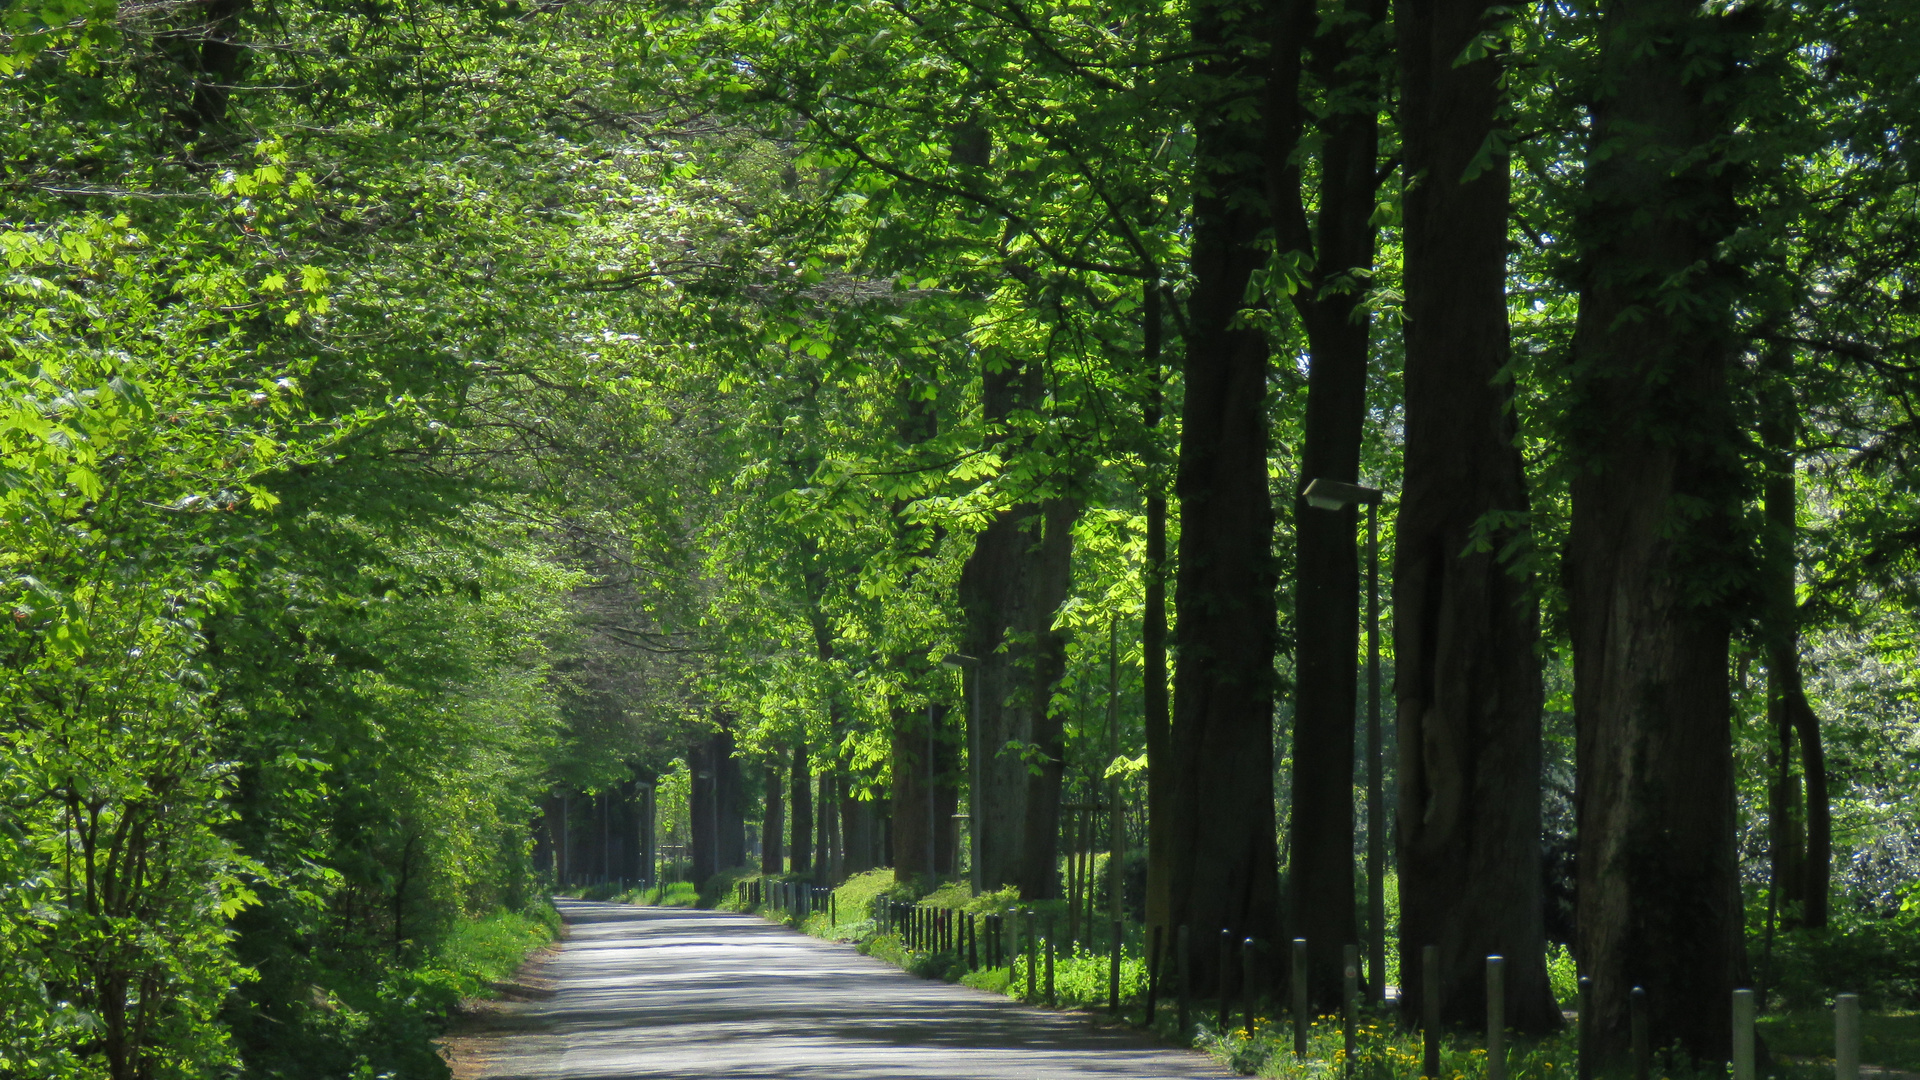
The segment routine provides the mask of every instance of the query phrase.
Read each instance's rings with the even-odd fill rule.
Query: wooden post
[[[1222,928],[1219,934],[1219,943],[1217,972],[1218,1018],[1217,1026],[1223,1034],[1227,1031],[1230,1021],[1230,996],[1233,938],[1230,929]]]
[[[1151,930],[1148,957],[1148,973],[1145,1008],[1143,1026],[1151,1028],[1154,1023],[1161,972],[1164,927],[1156,925]]]
[[[1438,947],[1433,945],[1422,946],[1422,1019],[1424,1051],[1422,1075],[1432,1080],[1440,1078],[1440,963]]]
[[[1240,985],[1243,1018],[1248,1040],[1252,1040],[1255,1028],[1254,1003],[1256,940],[1248,936],[1242,943],[1242,976]]]
[[[1050,1008],[1056,1006],[1055,981],[1055,958],[1056,952],[1053,916],[1048,916],[1046,928],[1046,993],[1047,1003]]]
[[[1111,937],[1109,975],[1109,1012],[1117,1017],[1120,1013],[1120,987],[1123,927],[1122,922],[1116,919],[1111,922]]]
[[[1592,981],[1590,977],[1583,976],[1578,979],[1578,1029],[1576,1034],[1577,1080],[1592,1080],[1592,1062],[1591,1045],[1595,1022],[1592,1010]]]
[[[1297,1057],[1305,1057],[1307,1050],[1308,979],[1309,974],[1308,943],[1305,938],[1295,938],[1292,943],[1290,986],[1294,1040],[1294,1052]]]
[[[1738,989],[1733,992],[1733,1039],[1732,1052],[1733,1080],[1756,1080],[1755,1030],[1756,1004],[1755,992],[1750,989]]]
[[[1190,985],[1190,944],[1189,927],[1183,923],[1177,930],[1176,965],[1179,990],[1177,1009],[1177,1019],[1180,1039],[1188,1040],[1192,1037],[1189,1025]]]
[[[1069,939],[1079,940],[1080,901],[1083,875],[1080,862],[1081,834],[1080,826],[1081,816],[1079,808],[1070,805],[1065,808],[1066,812],[1064,826],[1067,872],[1067,925]]]
[[[1351,1076],[1356,1049],[1357,1010],[1358,1006],[1360,950],[1358,945],[1350,944],[1343,947],[1343,985],[1342,1008],[1343,1054],[1343,1075]]]
[[[1034,913],[1030,908],[1022,912],[1027,942],[1027,1000],[1030,1005],[1037,1000],[1038,954],[1034,923]]]
[[[1861,1034],[1860,1000],[1857,994],[1839,994],[1835,1001],[1835,1080],[1860,1080]]]
[[[1504,976],[1504,960],[1499,955],[1487,956],[1486,972],[1487,1080],[1506,1080],[1506,1053],[1504,1045],[1504,1011],[1505,999]]]
[[[1643,987],[1635,986],[1630,990],[1630,1040],[1633,1080],[1649,1080],[1651,1068],[1651,1052],[1647,995]]]

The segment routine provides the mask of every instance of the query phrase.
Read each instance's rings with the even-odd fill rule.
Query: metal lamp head
[[[1350,483],[1322,478],[1310,481],[1302,495],[1308,504],[1317,509],[1337,511],[1356,504],[1378,504],[1382,496],[1381,490]]]

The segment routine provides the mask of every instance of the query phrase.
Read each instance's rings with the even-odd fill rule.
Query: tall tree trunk
[[[896,704],[891,705],[891,810],[887,846],[896,881],[909,881],[918,875],[933,875],[938,865],[932,846],[928,809],[929,729],[937,733],[947,706],[937,703],[924,710]],[[904,367],[895,392],[898,413],[897,436],[902,447],[910,449],[933,438],[938,432],[936,397],[929,380]],[[902,584],[903,591],[918,579],[921,565],[931,558],[939,540],[939,530],[909,518],[910,501],[901,497],[894,502],[892,516],[896,557],[907,567]],[[903,683],[919,682],[932,693],[938,674],[911,653],[895,654],[891,660]],[[978,139],[967,144],[977,150],[986,137],[982,127]]]
[[[1577,745],[1578,955],[1594,983],[1593,1047],[1599,1068],[1623,1066],[1629,1046],[1628,991],[1640,985],[1649,993],[1653,1046],[1675,1044],[1702,1061],[1728,1061],[1731,1023],[1727,1000],[1744,965],[1736,854],[1729,698],[1730,619],[1725,584],[1746,559],[1738,533],[1742,486],[1727,376],[1733,353],[1734,273],[1716,254],[1738,219],[1726,150],[1737,92],[1734,52],[1751,14],[1711,15],[1690,0],[1609,0],[1604,9],[1591,148],[1578,229],[1583,248],[1579,313],[1573,342],[1567,442],[1576,467],[1566,570],[1574,654]]]
[[[840,831],[843,873],[848,876],[874,869],[873,822],[872,803],[855,797],[849,783],[842,793],[840,801]]]
[[[1184,369],[1181,439],[1175,486],[1181,517],[1175,596],[1174,712],[1167,763],[1167,924],[1189,926],[1193,942],[1206,943],[1221,927],[1242,935],[1277,941],[1278,882],[1274,838],[1272,715],[1276,619],[1266,410],[1269,355],[1265,335],[1238,318],[1252,273],[1268,262],[1257,241],[1269,224],[1260,212],[1262,133],[1250,87],[1262,72],[1256,45],[1237,24],[1243,14],[1263,18],[1260,6],[1201,0],[1193,8],[1192,35],[1196,50],[1213,58],[1201,65],[1208,96],[1197,112],[1191,297]],[[1195,986],[1212,985],[1216,950],[1196,946],[1190,959]]]
[[[1142,632],[1143,659],[1143,719],[1147,756],[1147,844],[1146,924],[1151,927],[1168,928],[1170,843],[1167,782],[1170,772],[1170,704],[1167,681],[1167,653],[1166,588],[1168,507],[1158,468],[1150,470],[1145,498],[1146,538]],[[1158,438],[1163,413],[1162,320],[1160,284],[1156,281],[1146,284],[1144,302],[1144,357],[1150,384],[1142,415],[1146,426]]]
[[[1364,419],[1370,320],[1361,304],[1370,277],[1376,228],[1372,223],[1378,179],[1378,120],[1382,89],[1355,44],[1385,18],[1385,0],[1348,0],[1344,22],[1315,35],[1312,5],[1294,3],[1275,48],[1295,51],[1307,44],[1315,77],[1347,105],[1317,121],[1323,137],[1317,216],[1309,233],[1299,171],[1291,158],[1275,178],[1278,236],[1286,247],[1311,258],[1312,272],[1294,299],[1309,342],[1308,392],[1300,473],[1302,486],[1316,478],[1356,482]],[[1310,509],[1295,492],[1295,699],[1288,879],[1290,934],[1309,942],[1311,1000],[1321,1009],[1340,1001],[1344,945],[1358,940],[1354,858],[1353,771],[1358,669],[1359,583],[1355,507],[1334,511]],[[1297,78],[1272,89],[1275,114],[1293,113],[1281,129],[1297,141],[1303,107]]]
[[[781,771],[776,763],[768,762],[765,771],[765,799],[761,833],[762,837],[761,872],[765,875],[778,875],[784,871],[783,833],[784,829],[784,806]]]
[[[790,813],[791,829],[789,848],[790,872],[797,874],[807,873],[812,867],[811,854],[812,850],[811,835],[813,810],[812,793],[812,779],[807,748],[803,739],[795,744],[792,752]]]
[[[718,872],[719,822],[717,817],[716,782],[718,771],[714,737],[709,737],[698,742],[690,749],[689,763],[692,773],[689,791],[689,804],[692,857],[691,877],[697,888]]]
[[[1058,846],[1061,796],[1065,766],[1064,714],[1052,703],[1053,692],[1066,670],[1066,635],[1052,628],[1055,613],[1071,588],[1072,527],[1079,506],[1071,499],[1053,498],[1043,503],[1042,533],[1031,555],[1039,596],[1030,613],[1034,620],[1027,628],[1032,640],[1030,681],[1027,692],[1033,722],[1032,745],[1038,750],[1037,759],[1027,771],[1026,830],[1017,880],[1023,899],[1052,899],[1060,897]]]
[[[1052,624],[1070,589],[1071,524],[1078,507],[1068,500],[1055,498],[1003,509],[978,536],[960,576],[957,593],[966,618],[965,651],[979,660],[968,682],[971,715],[979,721],[974,743],[982,758],[973,770],[980,788],[974,794],[983,887],[1020,886],[1028,899],[1052,895],[1051,886],[1035,894],[1041,854],[1028,851],[1030,837],[1037,835],[1036,815],[1057,832],[1057,783],[1033,778],[1020,749],[1029,745],[1056,745],[1058,718],[1048,715],[1053,690],[1063,669],[1064,639]],[[989,423],[1000,423],[1019,409],[1039,408],[1043,399],[1040,365],[1005,363],[983,363],[983,411]],[[1048,750],[1041,764],[1043,772],[1059,769],[1056,752]]]
[[[1529,501],[1508,393],[1499,382],[1510,351],[1505,288],[1509,195],[1506,156],[1474,162],[1496,128],[1502,64],[1495,58],[1455,62],[1499,14],[1489,0],[1402,0],[1397,4],[1405,192],[1405,474],[1396,532],[1394,645],[1399,746],[1398,790],[1401,1002],[1411,1020],[1423,998],[1422,946],[1440,947],[1442,1019],[1451,1024],[1482,1024],[1485,1016],[1485,956],[1507,957],[1507,1023],[1535,1033],[1556,1027],[1561,1019],[1546,973],[1541,858],[1541,676],[1537,652],[1538,616],[1530,578],[1500,556],[1503,546],[1521,536]]]
[[[959,733],[953,730],[953,725],[946,725],[941,730],[945,737],[937,740],[934,747],[933,788],[934,864],[936,872],[943,875],[956,875],[959,867],[959,830],[956,815],[963,778],[963,761],[960,751]]]
[[[817,777],[816,805],[818,814],[814,831],[815,845],[813,871],[815,884],[830,884],[834,882],[835,870],[831,824],[834,814],[836,783],[836,773],[829,767],[822,770]]]
[[[944,722],[945,705],[931,705],[932,718],[928,709],[893,708],[892,767],[893,867],[896,881],[910,881],[917,876],[933,874],[939,864],[936,848],[938,807],[937,796],[930,793],[931,775],[937,759],[938,731]],[[929,738],[929,723],[936,733]]]
[[[745,866],[747,862],[743,800],[743,779],[739,760],[734,756],[735,742],[731,728],[736,718],[723,715],[721,729],[711,741],[715,777],[716,837],[716,862],[721,870]]]
[[[1774,889],[1787,925],[1827,926],[1831,867],[1831,812],[1819,719],[1805,696],[1801,667],[1797,583],[1797,459],[1799,420],[1792,379],[1790,347],[1777,345],[1762,357],[1762,413],[1759,427],[1767,458],[1764,494],[1765,641],[1768,670],[1768,719],[1776,740],[1769,752],[1769,764],[1774,766],[1769,802]],[[1792,771],[1797,741],[1806,787]]]

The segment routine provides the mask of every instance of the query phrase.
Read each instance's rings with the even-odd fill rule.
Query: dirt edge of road
[[[435,1040],[441,1056],[448,1063],[453,1080],[479,1080],[494,1056],[493,1043],[510,1029],[501,1024],[502,1016],[510,1005],[529,1001],[548,1000],[558,989],[546,970],[568,936],[568,925],[563,921],[559,934],[553,943],[531,954],[508,980],[489,984],[490,996],[465,999],[449,1021],[445,1033]]]

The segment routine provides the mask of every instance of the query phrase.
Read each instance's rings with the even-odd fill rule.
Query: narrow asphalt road
[[[637,1080],[641,1078],[818,1078],[822,1080],[1073,1080],[1228,1076],[1199,1053],[1157,1047],[1130,1033],[1100,1030],[1073,1016],[1025,1008],[1001,996],[913,977],[842,944],[825,942],[743,915],[563,900],[571,936],[539,973],[555,991],[549,999],[505,1005],[477,1046],[487,1080]]]

